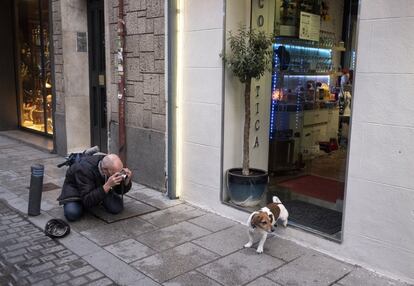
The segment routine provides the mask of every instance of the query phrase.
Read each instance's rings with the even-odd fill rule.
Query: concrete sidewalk
[[[109,223],[88,213],[80,222],[71,223],[72,233],[61,240],[52,240],[43,236],[41,231],[48,220],[54,217],[63,217],[63,210],[56,202],[66,169],[58,169],[55,165],[63,161],[61,157],[31,147],[0,135],[0,198],[5,202],[0,202],[0,285],[7,285],[113,285],[310,285],[340,285],[344,286],[365,285],[409,285],[379,276],[360,267],[344,263],[276,236],[269,237],[265,245],[264,254],[257,255],[254,249],[242,249],[247,240],[246,226],[197,208],[179,200],[171,201],[160,193],[135,183],[126,198],[126,205],[151,206],[152,212]],[[42,215],[27,218],[28,187],[30,182],[30,166],[35,163],[45,164],[44,182],[59,186],[53,190],[42,193]],[[55,252],[45,253],[54,247],[59,249]],[[26,235],[34,235],[39,241]],[[29,234],[25,228],[32,229]]]

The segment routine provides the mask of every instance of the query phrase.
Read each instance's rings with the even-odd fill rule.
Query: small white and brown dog
[[[289,214],[287,210],[280,200],[277,196],[273,196],[273,202],[262,208],[258,211],[253,212],[249,217],[247,224],[249,228],[248,231],[249,241],[243,247],[248,248],[253,245],[254,235],[255,232],[259,232],[261,236],[256,252],[259,253],[263,253],[263,247],[266,240],[268,234],[274,231],[278,221],[280,221],[284,227],[287,227],[288,219]]]

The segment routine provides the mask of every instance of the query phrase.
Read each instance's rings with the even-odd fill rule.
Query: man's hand
[[[120,184],[123,180],[123,178],[121,174],[120,173],[116,173],[114,174],[108,178],[107,182],[104,184],[103,188],[106,193],[108,193],[112,187],[114,187]]]

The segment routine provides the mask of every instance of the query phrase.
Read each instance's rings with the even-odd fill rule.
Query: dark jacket
[[[85,208],[89,208],[99,204],[105,197],[107,195],[103,189],[103,185],[105,184],[105,178],[100,173],[98,167],[99,162],[103,159],[104,155],[94,155],[85,157],[79,162],[74,163],[67,171],[65,180],[62,188],[62,192],[58,199],[59,203],[63,204],[67,202],[80,201]],[[122,190],[120,185],[113,188],[116,193],[121,194]],[[125,186],[123,192],[125,193],[129,191],[131,187],[131,181],[128,186]]]

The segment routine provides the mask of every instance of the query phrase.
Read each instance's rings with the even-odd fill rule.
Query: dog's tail
[[[276,196],[273,196],[273,200],[272,198],[273,202],[274,203],[282,203],[280,199]]]

